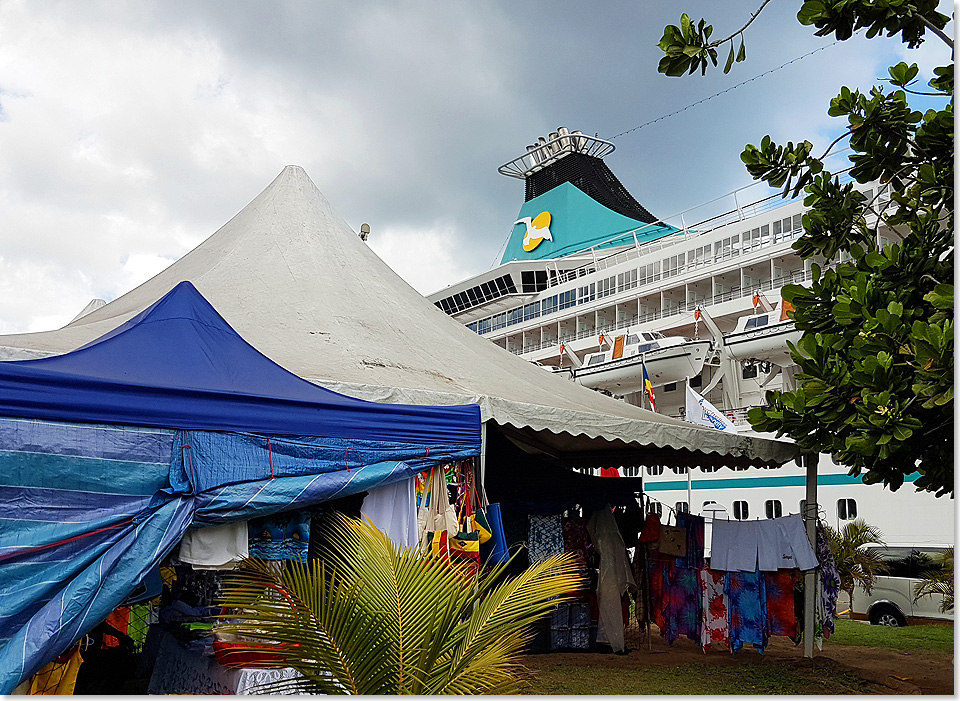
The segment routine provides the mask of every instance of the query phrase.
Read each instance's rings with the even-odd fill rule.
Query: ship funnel
[[[549,138],[539,136],[534,144],[528,145],[524,154],[497,169],[501,174],[521,179],[525,179],[534,173],[571,154],[577,153],[601,159],[613,151],[615,147],[610,141],[587,135],[578,130],[571,132],[567,127],[559,126],[556,131],[549,133]]]

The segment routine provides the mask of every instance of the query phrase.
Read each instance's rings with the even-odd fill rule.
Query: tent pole
[[[488,505],[489,501],[485,489],[486,460],[487,446],[487,439],[488,421],[481,422],[481,446],[479,459],[480,469],[480,492],[482,499],[482,506]]]
[[[803,455],[803,463],[806,468],[806,499],[803,517],[805,522],[806,534],[812,546],[816,552],[816,531],[818,507],[817,496],[817,467],[820,456],[815,453]],[[817,568],[807,571],[804,577],[804,621],[803,640],[804,648],[803,657],[813,659],[815,615],[816,579]]]

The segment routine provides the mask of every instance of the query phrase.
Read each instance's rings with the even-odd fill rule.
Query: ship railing
[[[750,427],[750,423],[748,417],[748,412],[755,406],[749,406],[730,409],[721,409],[720,412],[736,426]],[[666,415],[685,421],[685,414],[682,410],[672,413]]]
[[[547,286],[552,287],[569,282],[597,270],[605,270],[660,250],[689,242],[693,238],[705,235],[723,226],[740,221],[792,204],[802,201],[803,196],[785,198],[778,192],[746,205],[739,205],[737,194],[758,185],[754,184],[681,213],[667,219],[679,219],[679,233],[640,244],[637,235],[658,224],[652,223],[615,236],[600,244],[575,252],[581,254],[592,254],[593,262],[548,278]],[[737,204],[735,208],[690,225],[686,225],[684,215],[731,196]],[[632,235],[634,245],[629,249],[605,256],[598,253],[601,245],[622,241],[629,242]],[[848,168],[835,175],[841,184],[852,181]],[[737,254],[730,252],[718,260],[724,260]]]
[[[623,317],[616,323],[605,324],[571,333],[561,333],[558,338],[540,342],[525,343],[522,347],[515,347],[508,350],[518,355],[558,346],[562,344],[621,329],[627,326],[664,319],[695,311],[699,307],[707,307],[712,305],[752,296],[757,290],[766,291],[783,287],[788,284],[799,284],[812,280],[811,274],[801,270],[743,288],[737,287],[725,292],[693,301],[680,303],[667,309],[635,314],[628,317]]]

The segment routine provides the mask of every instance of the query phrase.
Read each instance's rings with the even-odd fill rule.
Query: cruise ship
[[[812,261],[799,259],[791,245],[802,233],[803,198],[792,199],[751,186],[665,219],[655,215],[632,196],[603,160],[616,150],[612,142],[560,127],[499,168],[501,174],[524,181],[524,197],[498,266],[427,296],[441,310],[507,351],[580,384],[664,414],[685,418],[689,387],[717,410],[728,430],[751,434],[746,411],[762,403],[766,389],[793,389],[795,369],[787,343],[800,337],[779,294],[784,285],[810,283]],[[646,506],[668,520],[676,511],[699,513],[709,518],[760,519],[802,512],[806,469],[792,463],[773,469],[694,471],[656,465],[644,466]],[[818,509],[822,519],[836,528],[858,517],[879,528],[890,546],[950,546],[954,543],[954,501],[915,490],[911,474],[897,493],[879,485],[867,485],[825,455],[819,456]],[[881,203],[890,196],[876,183],[862,187],[865,194]]]

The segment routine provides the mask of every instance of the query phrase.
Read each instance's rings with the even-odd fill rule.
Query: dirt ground
[[[678,665],[687,662],[722,665],[761,665],[777,662],[795,665],[799,668],[812,666],[818,669],[845,669],[866,680],[870,693],[883,695],[916,694],[954,695],[954,655],[947,653],[919,652],[906,653],[887,649],[832,645],[826,640],[822,651],[814,650],[814,660],[803,659],[802,646],[795,646],[788,638],[772,637],[763,656],[748,646],[734,655],[726,650],[712,649],[706,653],[687,639],[677,640],[671,648],[654,630],[648,650],[645,644],[639,647],[632,646],[627,655],[596,653],[554,653],[529,655],[523,663],[534,669],[542,665],[561,664],[616,668],[637,669]]]

